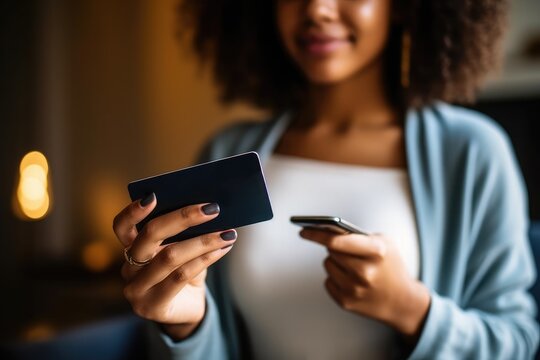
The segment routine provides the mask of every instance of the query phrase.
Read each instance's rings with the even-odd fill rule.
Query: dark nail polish
[[[230,230],[221,233],[220,236],[222,239],[227,241],[236,239],[237,235],[235,230]]]
[[[212,215],[216,214],[220,212],[220,208],[218,204],[216,203],[209,203],[211,204],[207,204],[202,207],[202,210],[205,215]]]
[[[152,192],[152,193],[148,195],[142,199],[140,201],[140,205],[141,207],[145,207],[151,203],[152,203],[155,198],[155,193]]]

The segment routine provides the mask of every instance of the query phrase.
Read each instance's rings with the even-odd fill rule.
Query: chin
[[[308,81],[313,84],[326,85],[336,84],[345,80],[352,76],[355,72],[356,69],[346,62],[342,61],[299,61],[298,64],[300,69]]]
[[[342,72],[320,70],[316,71],[315,69],[311,71],[303,71],[309,83],[320,85],[333,85],[343,81],[347,79],[348,75]]]

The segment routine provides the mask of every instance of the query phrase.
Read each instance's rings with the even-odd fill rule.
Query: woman
[[[122,274],[126,280],[125,295],[138,315],[158,323],[154,344],[174,358],[383,358],[396,357],[462,359],[531,358],[536,350],[538,335],[533,301],[526,291],[536,277],[527,240],[527,209],[524,186],[508,139],[497,126],[480,114],[443,103],[471,100],[485,73],[494,66],[504,23],[505,2],[491,0],[450,2],[370,0],[290,0],[233,2],[184,1],[182,11],[193,30],[193,46],[201,58],[211,61],[225,101],[246,100],[277,114],[267,122],[240,123],[222,131],[206,145],[200,162],[255,149],[261,155],[274,208],[275,220],[243,229],[238,243],[234,229],[160,247],[164,239],[219,215],[219,204],[196,204],[154,219],[138,234],[134,226],[153,210],[158,200],[153,194],[127,206],[114,220],[114,230],[127,251]],[[370,231],[373,235],[342,234],[303,229],[299,239],[287,217],[308,214],[339,215]]]

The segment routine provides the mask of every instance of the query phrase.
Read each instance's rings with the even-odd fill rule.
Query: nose
[[[339,16],[338,5],[338,0],[307,0],[306,8],[306,12],[309,19],[316,23],[320,22],[324,22],[336,20]]]

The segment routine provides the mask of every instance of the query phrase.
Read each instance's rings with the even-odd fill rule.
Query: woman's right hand
[[[204,235],[194,238],[166,245],[160,245],[164,240],[191,227],[211,220],[219,215],[219,206],[215,204],[200,204],[188,206],[152,219],[138,232],[135,225],[144,219],[157,205],[156,196],[152,194],[144,199],[133,202],[116,215],[113,224],[114,232],[124,247],[128,248],[130,257],[138,262],[152,259],[147,265],[139,266],[124,262],[121,273],[126,282],[124,294],[137,315],[161,324],[163,329],[175,340],[180,340],[190,335],[197,327],[204,317],[206,304],[205,299],[205,287],[206,269],[229,251],[236,239],[236,233],[234,229]]]

